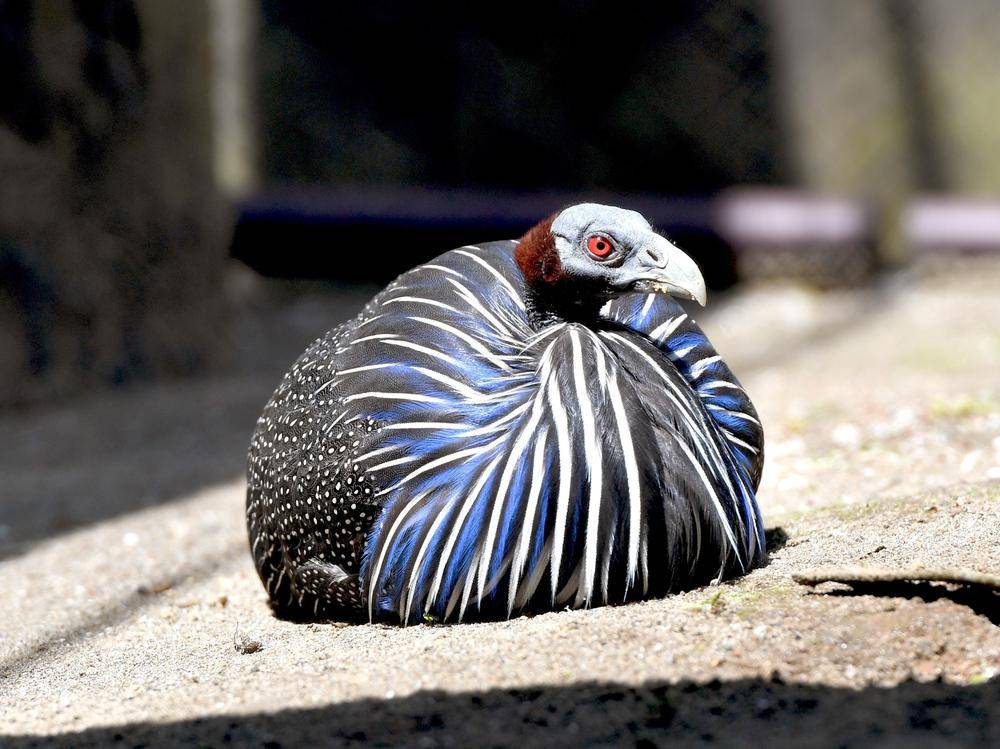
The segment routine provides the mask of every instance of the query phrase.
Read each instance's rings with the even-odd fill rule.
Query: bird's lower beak
[[[655,235],[652,239],[641,248],[637,257],[639,267],[635,286],[636,290],[647,290],[667,294],[679,298],[695,300],[702,306],[706,305],[707,294],[704,279],[696,263],[686,254],[663,237]]]

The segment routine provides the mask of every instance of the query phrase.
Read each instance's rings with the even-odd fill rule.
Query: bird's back
[[[259,572],[275,603],[297,612],[336,615],[359,610],[373,617],[453,619],[468,614],[499,616],[556,605],[591,605],[657,594],[746,570],[763,558],[760,522],[754,495],[762,457],[762,435],[749,399],[703,335],[675,302],[661,295],[630,295],[614,301],[590,324],[532,320],[530,291],[513,260],[513,242],[500,242],[454,250],[399,277],[353,320],[314,343],[293,367],[261,416],[251,447],[247,520]]]

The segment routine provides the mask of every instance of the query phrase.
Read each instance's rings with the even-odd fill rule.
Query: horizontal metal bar
[[[388,188],[332,186],[281,186],[269,188],[244,200],[240,207],[241,221],[282,221],[307,223],[448,226],[529,227],[551,213],[579,202],[597,202],[626,206],[639,211],[655,224],[673,227],[698,228],[711,226],[711,198],[611,193],[612,192],[533,191],[529,192],[454,188]]]
[[[915,200],[903,213],[901,220],[904,235],[911,246],[919,252],[947,250],[970,251],[1000,251],[1000,200],[928,197]]]

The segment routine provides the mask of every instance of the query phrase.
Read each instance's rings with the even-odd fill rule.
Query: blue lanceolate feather
[[[495,550],[488,571],[488,577],[491,581],[499,575],[501,563],[513,552],[513,546],[516,541],[517,532],[521,526],[528,492],[528,482],[530,481],[531,465],[529,460],[520,459],[515,467],[510,485],[504,501],[495,544]],[[494,585],[489,594],[495,595],[499,587]],[[524,455],[529,458],[531,454],[530,449],[526,449]]]
[[[763,459],[763,440],[756,412],[742,387],[719,357],[704,334],[673,299],[657,295],[650,303],[648,297],[626,298],[612,304],[608,317],[648,336],[664,352],[701,398],[706,416],[718,427],[718,443],[722,448],[730,483],[738,491],[743,523],[758,536],[759,514],[754,493]],[[755,555],[762,555],[760,544],[756,538],[752,543]],[[634,310],[647,308],[647,314],[641,320]],[[751,541],[747,536],[746,551],[750,553]]]
[[[440,590],[433,600],[428,602],[430,609],[437,618],[444,619],[452,595],[471,571],[483,516],[487,508],[486,497],[492,496],[497,480],[495,469],[482,468],[488,471],[488,479],[477,494],[468,498],[471,503],[471,509],[460,526],[452,529],[452,533],[458,532],[441,580]]]
[[[710,417],[721,428],[729,431],[744,444],[729,440],[729,448],[748,466],[754,489],[759,481],[763,458],[763,437],[756,411],[744,389],[712,346],[707,337],[674,299],[660,295],[633,295],[616,301],[609,312],[609,318],[651,337],[660,349],[667,353],[677,368],[701,396]],[[648,308],[648,313],[640,324],[633,310],[650,296],[654,297]],[[653,335],[657,330],[668,331],[666,336],[658,337]],[[749,419],[732,416],[727,411],[747,415]],[[717,406],[724,410],[708,409],[709,405]]]
[[[532,533],[526,542],[530,547],[525,568],[529,571],[534,570],[545,563],[543,555],[547,538],[551,536],[550,519],[550,509],[553,505],[555,497],[551,483],[545,482],[540,488],[537,503],[536,515],[532,527]],[[547,441],[543,455],[543,464],[546,468],[546,473],[553,469],[556,464],[553,442]]]

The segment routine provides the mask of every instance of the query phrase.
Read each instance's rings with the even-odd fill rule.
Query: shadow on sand
[[[774,679],[706,683],[650,683],[639,687],[600,683],[467,693],[421,692],[398,699],[367,699],[315,708],[264,714],[216,716],[161,724],[135,723],[49,737],[13,736],[0,740],[9,749],[36,747],[261,747],[268,749],[303,746],[528,747],[626,746],[639,748],[709,743],[725,746],[813,746],[817,747],[924,746],[997,746],[1000,742],[1000,680],[966,688],[942,683],[906,682],[894,688],[871,687],[859,690],[786,684]]]
[[[199,490],[244,476],[247,450],[256,419],[285,371],[312,340],[357,311],[370,295],[370,288],[304,288],[304,299],[295,302],[298,286],[282,287],[285,301],[265,304],[243,314],[235,330],[236,356],[229,369],[214,375],[113,390],[25,410],[0,411],[0,507],[0,561],[24,553],[40,541],[142,509],[183,498]]]

